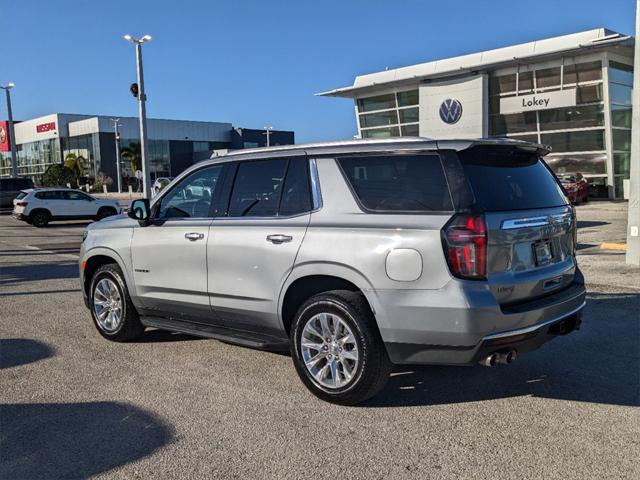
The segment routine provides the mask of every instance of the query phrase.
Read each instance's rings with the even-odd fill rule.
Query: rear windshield
[[[451,199],[439,156],[432,155],[402,155],[364,156],[339,158],[338,161],[361,205],[367,210],[375,212],[420,212],[449,211],[453,209]]]
[[[27,193],[23,191],[20,191],[16,196],[15,198],[19,200],[23,198],[27,195]]]
[[[459,153],[463,167],[474,194],[476,208],[482,211],[496,211],[519,210],[543,208],[566,205],[567,201],[562,189],[555,179],[553,174],[536,154],[509,147],[476,147]]]

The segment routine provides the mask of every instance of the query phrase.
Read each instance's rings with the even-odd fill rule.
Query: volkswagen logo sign
[[[439,114],[442,121],[448,124],[453,124],[457,123],[460,119],[462,115],[462,104],[456,99],[447,99],[442,102],[439,110]]]

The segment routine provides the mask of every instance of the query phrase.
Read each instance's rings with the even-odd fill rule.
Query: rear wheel
[[[375,319],[362,293],[340,290],[336,290],[313,296],[299,309],[294,319],[291,332],[292,355],[296,371],[305,385],[313,394],[326,401],[344,405],[354,405],[372,397],[383,389],[389,377],[391,366],[383,343],[375,323]]]
[[[43,228],[46,227],[50,220],[50,215],[47,211],[41,210],[32,213],[29,218],[29,223],[39,228]]]
[[[125,284],[123,275],[117,264],[107,264],[97,269],[92,279],[89,293],[91,314],[95,325],[101,335],[111,341],[124,342],[136,339],[142,335],[144,328],[139,319],[138,313],[132,303]]]

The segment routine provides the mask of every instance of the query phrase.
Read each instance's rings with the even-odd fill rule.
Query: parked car
[[[15,197],[19,194],[21,190],[33,188],[33,181],[29,178],[0,178],[0,208],[12,208]]]
[[[80,282],[85,301],[99,334],[112,341],[127,341],[139,337],[147,327],[183,332],[256,348],[290,350],[299,379],[319,398],[341,404],[355,404],[371,397],[384,388],[393,364],[495,365],[512,363],[517,357],[579,327],[585,302],[584,280],[576,262],[576,218],[556,178],[540,157],[548,152],[541,146],[508,139],[444,141],[404,138],[274,147],[230,154],[195,164],[150,203],[144,199],[132,201],[129,213],[87,226],[80,254]],[[192,185],[208,184],[211,195],[197,195],[205,189],[192,189]]]
[[[154,182],[152,186],[152,195],[155,196],[170,183],[173,179],[173,177],[158,177]]]
[[[14,201],[14,217],[20,220],[25,221],[37,227],[46,227],[50,221],[80,219],[100,220],[109,216],[115,215],[121,212],[121,208],[117,200],[99,199],[81,191],[63,188],[41,188],[24,190],[19,193]]]
[[[558,178],[563,187],[564,188],[571,203],[575,204],[588,201],[589,193],[589,181],[580,173],[562,173],[558,174]]]

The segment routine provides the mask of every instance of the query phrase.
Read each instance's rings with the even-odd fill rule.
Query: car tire
[[[31,213],[29,217],[29,223],[38,228],[43,228],[47,226],[50,220],[50,216],[49,212],[42,210],[38,210]]]
[[[291,329],[291,348],[294,365],[301,380],[312,393],[321,399],[333,403],[344,405],[355,405],[372,397],[381,391],[387,383],[391,370],[391,364],[376,324],[374,315],[362,293],[343,290],[335,290],[316,295],[307,300],[299,309],[294,318]],[[349,333],[353,339],[343,343],[344,338],[349,338]]]
[[[117,342],[125,342],[137,339],[143,334],[145,328],[140,321],[138,313],[131,301],[122,272],[117,264],[113,263],[104,265],[97,269],[91,280],[89,293],[89,306],[94,324],[100,334],[106,339]]]
[[[97,221],[101,220],[110,216],[117,215],[117,211],[115,209],[107,207],[103,207],[102,209],[101,207],[97,213],[96,218]]]

